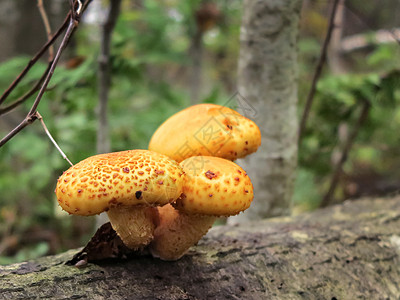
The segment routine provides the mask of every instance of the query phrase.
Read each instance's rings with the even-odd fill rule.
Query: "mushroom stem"
[[[154,239],[150,245],[150,251],[154,257],[158,257],[163,260],[177,260],[183,256],[191,246],[195,245],[208,231],[218,217],[199,214],[190,214],[177,210],[171,205],[168,204],[158,208],[158,213],[157,226],[154,232]]]
[[[155,227],[153,219],[154,219],[154,208],[146,206],[139,207],[137,206],[133,207],[129,206],[117,206],[109,209],[107,213],[113,228],[127,247],[133,250],[138,250],[148,245],[152,240]]]

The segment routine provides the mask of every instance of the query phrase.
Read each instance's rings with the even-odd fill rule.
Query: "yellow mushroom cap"
[[[187,213],[220,216],[226,216],[235,215],[247,209],[250,205],[253,199],[253,187],[250,179],[242,168],[233,162],[222,158],[207,156],[196,156],[187,159],[180,163],[185,173],[186,173],[182,196],[177,201],[175,205],[176,208]]]
[[[178,163],[161,154],[146,150],[130,150],[118,152],[96,155],[83,160],[70,168],[59,177],[55,191],[60,206],[69,213],[83,216],[98,214],[113,207],[118,206],[145,205],[149,206],[166,204],[176,200],[181,194],[184,174]]]
[[[237,112],[227,107],[213,104],[200,104],[189,107],[175,114],[165,121],[156,131],[152,137],[149,146],[149,150],[155,151],[166,155],[179,162],[191,156],[201,156],[203,155],[220,157],[232,160],[243,157],[256,151],[261,143],[261,134],[257,125],[252,121],[241,115]]]

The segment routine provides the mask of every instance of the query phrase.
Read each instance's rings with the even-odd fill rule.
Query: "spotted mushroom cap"
[[[149,150],[155,151],[166,155],[179,162],[191,156],[215,156],[233,160],[246,156],[256,151],[261,143],[261,134],[257,125],[252,121],[241,115],[237,112],[227,107],[213,104],[200,104],[189,107],[175,114],[165,121],[156,131],[153,135],[149,144]]]
[[[253,187],[250,179],[244,170],[236,164],[228,160],[216,157],[206,156],[196,156],[187,159],[180,163],[185,173],[186,173],[182,196],[174,204],[177,209],[188,213],[221,216],[228,216],[235,215],[247,209],[250,205],[253,199]]]
[[[111,208],[117,206],[146,205],[153,206],[166,204],[176,200],[182,194],[183,172],[178,163],[161,154],[146,150],[130,150],[118,152],[96,155],[83,160],[70,168],[59,177],[55,191],[60,206],[69,213],[83,216],[98,214]]]

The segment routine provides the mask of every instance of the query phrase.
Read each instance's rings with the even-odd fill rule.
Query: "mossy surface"
[[[336,299],[400,299],[400,197],[392,199],[366,200],[353,202],[290,218],[280,218],[239,226],[222,226],[213,228],[202,241],[180,260],[173,262],[166,262],[147,256],[126,260],[112,260],[94,264],[90,263],[80,268],[64,265],[78,250],[71,250],[65,253],[28,262],[0,267],[0,299]]]

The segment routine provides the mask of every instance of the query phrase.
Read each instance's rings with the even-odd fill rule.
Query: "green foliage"
[[[195,10],[201,1],[167,1],[145,0],[141,8],[124,7],[113,34],[111,57],[111,72],[112,78],[109,105],[109,119],[112,151],[147,147],[151,134],[166,118],[189,104],[189,83],[191,58],[188,52],[196,29]],[[362,101],[370,101],[371,109],[367,120],[360,132],[344,170],[351,175],[361,163],[375,170],[400,176],[398,137],[400,122],[400,58],[398,45],[377,45],[373,53],[357,55],[359,73],[336,76],[325,74],[319,84],[304,139],[299,152],[299,166],[294,201],[297,211],[316,208],[326,189],[332,169],[331,160],[333,150],[338,148],[338,130],[340,124],[348,124],[350,131],[359,114]],[[56,201],[53,193],[58,176],[69,166],[49,141],[38,121],[37,122],[28,127],[0,149],[0,264],[24,260],[55,251],[47,239],[35,244],[23,241],[33,227],[51,228],[61,237],[57,249],[69,248],[88,238],[74,231],[71,219],[56,218]],[[98,98],[97,65],[99,49],[100,29],[93,25],[80,26],[75,35],[77,57],[83,58],[83,62],[75,67],[58,66],[39,108],[49,130],[73,163],[95,154],[97,120],[96,111]],[[222,16],[216,25],[204,34],[203,88],[201,92],[202,102],[225,104],[235,92],[242,0],[217,1]],[[321,46],[315,35],[320,36],[322,26],[309,36],[302,36],[299,42],[299,89],[300,111],[307,94]],[[0,90],[4,91],[30,59],[26,57],[16,57],[0,65]],[[25,93],[40,77],[46,67],[46,62],[38,62],[6,102],[10,103]],[[21,120],[32,105],[34,96],[12,114],[12,120]],[[313,22],[317,24],[325,24],[321,14],[317,14]],[[13,248],[4,241],[15,238],[18,245]],[[10,128],[0,128],[0,133],[3,137]],[[320,9],[326,4],[320,2]],[[4,251],[7,247],[13,250]]]
[[[21,249],[14,255],[10,257],[4,256],[0,256],[0,265],[5,265],[20,262],[22,262],[40,257],[45,255],[48,253],[49,247],[47,243],[45,242],[41,242]]]
[[[345,171],[348,175],[354,173],[360,164],[369,166],[372,171],[391,172],[389,162],[393,162],[399,154],[398,145],[398,135],[400,124],[398,119],[400,99],[400,71],[394,71],[381,76],[377,73],[365,74],[349,74],[337,76],[327,75],[319,82],[312,112],[311,112],[307,130],[299,154],[300,173],[309,172],[315,176],[313,180],[315,184],[307,193],[312,194],[316,189],[321,194],[326,192],[328,180],[332,171],[332,156],[335,151],[340,151],[346,138],[339,138],[339,125],[348,125],[348,134],[352,131],[360,113],[361,107],[364,101],[368,101],[371,105],[368,117],[358,133],[354,146],[350,154],[350,158],[344,166]],[[301,195],[303,189],[308,187],[302,182],[298,191]],[[311,207],[315,205],[313,200],[307,205]],[[301,176],[297,180],[302,180]]]
[[[111,71],[112,79],[109,97],[109,119],[112,151],[140,148],[146,148],[153,132],[166,118],[189,104],[187,82],[190,63],[189,49],[195,28],[194,11],[200,1],[173,1],[163,2],[149,0],[143,2],[143,8],[123,9],[113,36],[111,55]],[[32,226],[39,224],[45,228],[51,228],[62,236],[60,248],[69,248],[82,238],[71,233],[72,225],[70,219],[56,218],[54,190],[57,178],[69,166],[50,142],[39,123],[35,122],[20,133],[0,150],[0,188],[1,192],[0,207],[12,212],[15,217],[10,221],[0,215],[0,223],[9,224],[0,228],[0,260],[0,264],[24,260],[54,251],[47,243],[32,244],[22,242]],[[38,109],[54,138],[73,163],[95,154],[97,121],[96,112],[98,98],[97,65],[100,29],[93,25],[80,26],[75,34],[76,56],[84,61],[77,66],[69,68],[63,63],[58,66]],[[223,86],[216,78],[222,73],[229,78],[236,63],[238,32],[240,24],[240,7],[236,5],[231,6],[226,3],[221,8],[227,13],[223,23],[217,25],[212,34],[207,37],[204,71],[207,77],[212,76],[210,87],[204,90],[204,99],[224,104],[229,97]],[[30,59],[26,57],[16,57],[0,65],[0,90],[5,90]],[[22,95],[39,79],[46,67],[46,62],[38,62],[6,102],[10,103]],[[17,122],[26,114],[33,102],[34,96],[12,113]],[[3,247],[14,249],[5,242],[10,236],[18,241],[17,249],[4,252]],[[220,51],[224,52],[223,64],[214,64],[217,56],[221,57]],[[0,128],[0,133],[3,137],[10,128]],[[237,4],[241,1],[232,1]]]
[[[312,170],[308,170],[304,168],[299,168],[296,175],[295,190],[296,192],[293,197],[293,213],[295,214],[300,213],[304,211],[316,209],[319,205],[320,201],[320,195],[318,190],[316,189],[315,182],[317,182],[316,174]]]
[[[397,157],[399,157],[398,142],[399,121],[400,81],[399,73],[400,67],[400,46],[396,43],[376,44],[371,35],[372,47],[356,52],[343,54],[343,62],[352,73],[340,75],[329,74],[329,58],[319,83],[307,125],[306,132],[299,150],[299,168],[294,202],[299,204],[300,210],[306,207],[312,208],[316,206],[315,197],[303,197],[304,203],[297,202],[299,195],[315,195],[316,190],[320,200],[327,190],[333,169],[333,160],[342,149],[345,139],[344,135],[339,138],[339,131],[346,127],[349,135],[360,113],[362,102],[367,100],[371,105],[367,120],[359,131],[344,168],[344,173],[340,180],[339,197],[343,197],[346,181],[358,176],[364,169],[381,177],[394,179],[399,175]],[[303,11],[302,35],[299,41],[299,113],[303,113],[303,105],[309,91],[317,60],[320,54],[321,46],[326,30],[326,26],[316,26],[315,19],[309,17],[316,13],[321,14],[326,6],[321,2],[313,4],[313,9]],[[343,32],[344,36],[380,28],[392,28],[394,19],[389,15],[393,12],[390,6],[384,8],[375,3],[367,3],[357,0],[351,0],[345,3],[354,16],[346,16],[346,27]],[[321,34],[317,32],[321,27],[325,31]],[[351,20],[355,20],[357,16],[357,21],[352,24]],[[306,201],[310,198],[314,200]]]
[[[400,65],[400,49],[398,44],[384,44],[379,46],[378,46],[374,52],[367,56],[367,64],[372,67],[377,67],[382,70],[392,70],[394,65]]]

